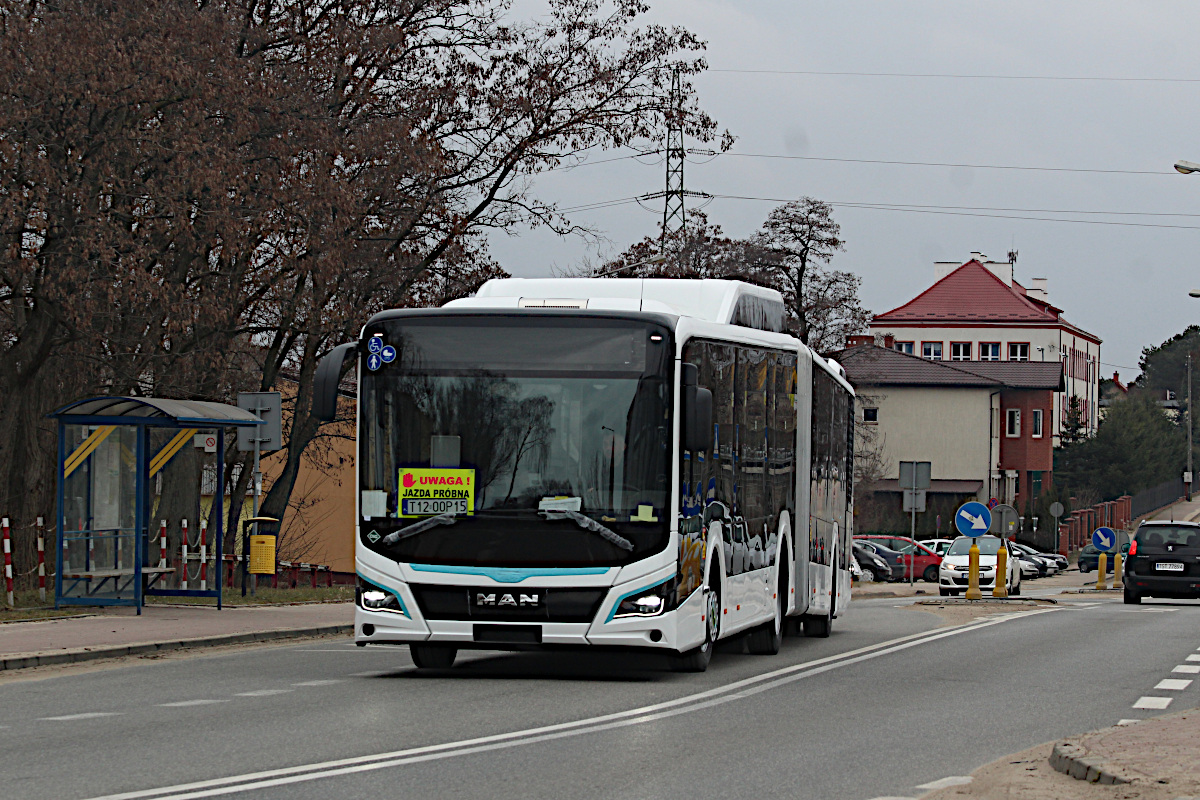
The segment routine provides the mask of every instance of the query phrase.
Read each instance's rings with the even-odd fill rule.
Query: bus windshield
[[[361,392],[359,459],[362,545],[402,562],[478,566],[575,566],[623,564],[661,550],[668,540],[672,354],[670,331],[654,322],[586,317],[566,318],[541,313],[519,316],[439,314],[390,318],[367,328]]]

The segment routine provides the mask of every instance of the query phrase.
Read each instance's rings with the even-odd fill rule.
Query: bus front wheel
[[[705,638],[699,647],[685,653],[677,653],[671,657],[671,667],[675,672],[702,672],[706,670],[711,660],[712,653],[719,636],[722,610],[719,579],[717,575],[718,565],[714,562],[707,582],[703,589],[705,609]]]
[[[443,645],[423,644],[410,644],[410,654],[416,667],[424,669],[449,669],[453,664],[457,654],[457,648]]]

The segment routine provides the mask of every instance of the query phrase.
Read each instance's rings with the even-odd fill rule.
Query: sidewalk
[[[1200,516],[1200,493],[1194,493],[1192,501],[1181,500],[1161,510],[1150,516],[1151,519],[1158,520],[1191,521],[1196,521]]]
[[[149,653],[183,648],[225,645],[284,638],[350,633],[353,627],[353,603],[314,603],[300,605],[228,607],[222,610],[204,606],[147,606],[140,617],[133,608],[110,610],[96,616],[10,623],[0,626],[0,670],[6,670]]]
[[[975,771],[970,784],[939,790],[923,796],[922,800],[995,800],[1014,798],[1025,800],[1092,800],[1098,798],[1129,800],[1172,800],[1200,795],[1200,751],[1196,745],[1200,732],[1200,710],[1194,709],[1121,726],[1115,726],[1056,743],[1049,743],[1005,757]]]

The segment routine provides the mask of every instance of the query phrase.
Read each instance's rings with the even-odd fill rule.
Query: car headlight
[[[402,602],[394,592],[382,588],[359,577],[356,582],[356,603],[365,610],[390,612],[404,616],[408,616]]]
[[[621,599],[614,612],[613,618],[646,617],[651,617],[660,615],[671,608],[676,598],[677,578],[673,578],[653,586],[635,592]]]

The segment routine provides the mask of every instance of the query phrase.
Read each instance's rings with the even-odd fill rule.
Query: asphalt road
[[[923,785],[967,774],[988,761],[1044,741],[1162,712],[1132,708],[1147,695],[1169,699],[1168,712],[1200,704],[1196,686],[1156,691],[1161,679],[1191,680],[1200,676],[1171,672],[1200,649],[1200,604],[1149,601],[1131,608],[1111,599],[1080,598],[1053,608],[939,629],[940,619],[887,599],[858,601],[826,640],[790,639],[774,658],[720,651],[704,675],[671,674],[655,658],[600,654],[465,654],[448,673],[415,671],[405,648],[356,648],[341,638],[157,660],[133,660],[122,666],[19,676],[0,680],[0,794],[24,798],[187,798],[234,796],[261,798],[772,798],[866,798],[919,795]]]

